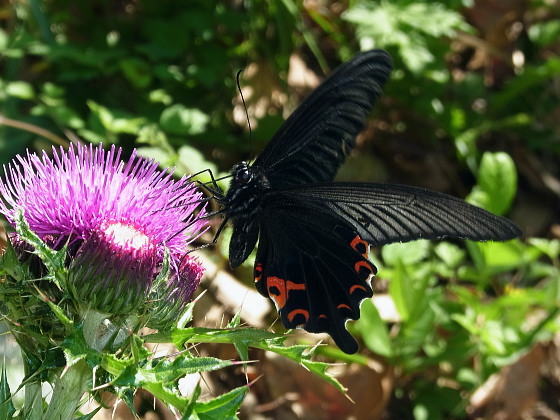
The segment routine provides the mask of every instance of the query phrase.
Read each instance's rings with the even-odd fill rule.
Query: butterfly
[[[337,68],[286,120],[253,163],[241,162],[233,167],[229,188],[225,194],[216,193],[214,197],[222,206],[223,221],[218,233],[229,220],[234,226],[229,248],[230,266],[235,269],[246,260],[258,242],[254,271],[255,286],[260,293],[273,301],[286,328],[301,328],[313,333],[327,332],[341,350],[350,354],[358,351],[358,343],[346,328],[346,321],[359,319],[361,301],[373,296],[371,280],[377,269],[369,259],[369,248],[395,242],[448,237],[476,240],[508,240],[522,235],[520,229],[506,218],[494,215],[450,195],[410,186],[375,183],[332,182],[337,171],[355,145],[355,137],[363,130],[367,118],[391,73],[392,61],[388,53],[380,49],[361,53]]]

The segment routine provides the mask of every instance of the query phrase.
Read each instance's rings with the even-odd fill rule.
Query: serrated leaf
[[[232,390],[227,393],[213,399],[207,402],[199,402],[195,404],[195,411],[201,420],[212,420],[233,419],[237,418],[236,414],[247,393],[249,388],[246,385]]]
[[[233,344],[240,357],[241,361],[248,361],[248,355],[249,343],[246,341],[236,340]],[[235,328],[240,326],[241,322],[241,310],[240,308],[225,328]]]
[[[134,399],[135,389],[133,388],[127,387],[123,388],[119,387],[115,387],[117,388],[117,394],[119,398],[121,398],[130,410],[133,415],[137,415],[134,407]]]
[[[18,281],[26,280],[31,278],[26,266],[20,264],[16,253],[10,241],[8,239],[4,253],[0,257],[0,273],[10,276]]]
[[[186,420],[191,419],[191,416],[194,411],[196,403],[201,394],[202,391],[199,383],[197,383],[195,388],[191,395],[189,400],[185,408],[182,413],[182,420]]]
[[[65,262],[66,258],[66,247],[64,247],[59,251],[54,251],[49,247],[31,230],[24,217],[23,211],[18,210],[15,215],[16,231],[20,237],[30,244],[34,248],[34,252],[43,262],[49,271],[51,279],[56,283],[58,287],[63,289],[65,288],[66,278]]]
[[[216,370],[232,365],[232,362],[218,359],[211,357],[201,357],[193,358],[189,355],[183,353],[172,360],[168,360],[154,361],[153,364],[146,367],[139,367],[135,364],[128,365],[124,370],[112,383],[116,386],[124,386],[139,387],[144,386],[149,383],[155,383],[159,384],[172,383],[184,375]]]
[[[0,381],[0,419],[7,419],[12,418],[12,416],[15,412],[15,408],[12,401],[12,397],[7,378],[6,370],[5,365],[2,365],[2,369]]]
[[[327,369],[333,365],[326,363],[312,360],[314,350],[306,345],[298,345],[286,347],[280,342],[273,340],[266,340],[256,347],[281,355],[294,361],[332,385],[342,393],[346,393],[346,388],[336,379],[334,377],[327,373]]]
[[[85,415],[76,418],[76,420],[90,420],[104,407],[100,406],[96,408],[91,412]]]
[[[72,331],[64,340],[61,346],[64,352],[67,365],[70,366],[83,359],[92,368],[99,366],[101,364],[102,358],[100,353],[90,348],[84,339],[82,327],[80,324],[76,324]]]
[[[185,343],[198,343],[202,342],[211,343],[233,343],[237,342],[258,343],[265,340],[282,337],[283,335],[253,328],[240,328],[224,330],[220,329],[202,328],[196,327],[196,328],[175,329],[171,333],[174,342],[179,348]],[[157,338],[156,334],[150,336],[150,338]]]
[[[232,330],[226,330],[202,328],[189,328],[187,329],[177,329],[171,332],[173,338],[173,342],[180,348],[186,343],[212,342],[213,343],[244,343],[250,346],[270,351],[288,358],[303,366],[307,369],[316,374],[334,386],[341,392],[345,392],[345,388],[334,378],[325,371],[332,365],[326,363],[311,361],[312,353],[309,346],[301,345],[286,347],[282,344],[287,335],[278,334],[267,331],[250,328],[240,328]],[[164,342],[170,337],[166,334],[154,334],[147,337],[147,342]],[[302,354],[309,350],[309,354]]]

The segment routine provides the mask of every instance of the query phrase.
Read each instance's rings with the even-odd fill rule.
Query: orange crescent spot
[[[255,275],[254,282],[256,283],[260,281],[262,277],[263,266],[260,263],[255,266]]]
[[[368,271],[369,271],[371,275],[373,275],[373,271],[371,268],[370,264],[366,261],[359,261],[357,262],[356,262],[354,267],[356,272],[359,274],[361,269],[364,268]]]
[[[355,293],[353,292],[357,289],[360,289],[366,292],[367,292],[367,290],[364,286],[358,285],[353,285],[350,289],[350,294]]]
[[[322,314],[318,316],[317,319],[327,319],[327,316],[323,314]]]
[[[358,252],[367,259],[369,256],[369,244],[365,241],[358,235],[351,241],[350,245],[354,250]],[[363,246],[365,250],[362,254],[358,248],[358,245],[363,245]]]
[[[336,307],[339,309],[346,309],[351,310],[351,309],[348,305],[344,304],[340,304]]]
[[[285,306],[290,290],[306,290],[306,284],[299,284],[276,277],[267,277],[267,285],[268,293],[270,297],[275,303],[278,311]],[[274,287],[277,291],[277,293],[273,290]]]
[[[300,314],[304,316],[305,320],[304,324],[308,321],[309,317],[309,311],[302,309],[298,309],[291,311],[288,315],[288,319],[291,323],[295,317],[296,316]]]

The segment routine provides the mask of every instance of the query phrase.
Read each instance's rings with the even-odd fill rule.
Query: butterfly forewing
[[[356,232],[372,245],[379,246],[395,242],[404,242],[417,239],[435,239],[447,237],[480,241],[493,240],[507,240],[520,236],[522,233],[517,226],[507,219],[493,214],[450,195],[415,187],[400,185],[373,183],[324,183],[304,186],[297,188],[276,192],[283,196],[270,203],[289,203],[292,208],[313,209],[319,219],[325,214],[336,215],[341,223],[351,223]]]
[[[390,56],[383,50],[372,50],[358,55],[352,60],[340,66],[312,93],[284,123],[255,161],[254,165],[264,170],[268,179],[275,188],[310,183],[331,181],[350,150],[354,147],[356,135],[363,130],[366,119],[389,77],[392,64]]]

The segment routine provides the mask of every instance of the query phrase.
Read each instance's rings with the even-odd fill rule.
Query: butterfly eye
[[[250,173],[248,168],[246,167],[245,167],[237,173],[237,180],[243,183],[247,183],[252,179],[252,175]]]

